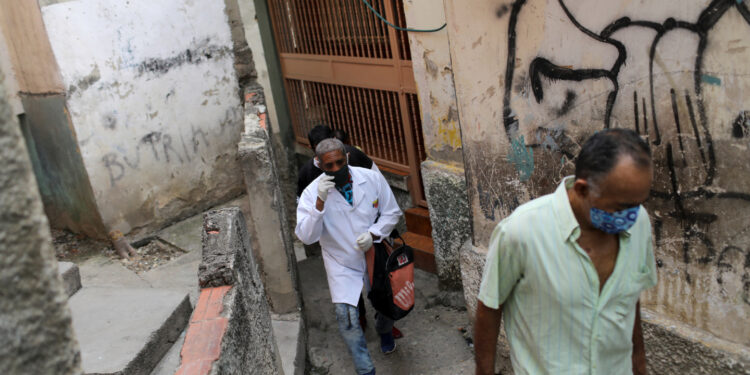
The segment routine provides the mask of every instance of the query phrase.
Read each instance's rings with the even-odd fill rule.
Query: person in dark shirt
[[[316,164],[315,158],[310,158],[300,169],[298,175],[297,197],[300,197],[305,188],[323,172]],[[349,165],[379,171],[374,162],[362,151],[355,147],[345,143],[345,148],[347,152],[349,160]],[[334,133],[330,127],[326,125],[316,125],[308,134],[308,139],[313,150],[321,140],[330,138],[334,138]]]
[[[347,132],[341,129],[337,129],[333,131],[333,133],[334,137],[338,139],[343,143],[346,144],[344,145],[349,144],[349,137]]]
[[[313,150],[322,141],[329,138],[336,138],[343,141],[348,157],[348,164],[352,166],[365,168],[380,172],[376,164],[362,151],[357,147],[347,144],[342,138],[348,141],[348,135],[342,129],[335,132],[327,125],[319,124],[312,128],[308,134],[309,143]],[[304,164],[300,169],[298,173],[297,200],[307,186],[324,172],[316,165],[317,160],[313,157]],[[358,306],[360,320],[363,330],[366,326],[366,311],[363,299],[361,295]],[[392,330],[393,337],[397,339],[403,337],[402,333],[394,326]]]

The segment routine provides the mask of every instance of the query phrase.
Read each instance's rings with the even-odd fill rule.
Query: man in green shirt
[[[496,227],[491,237],[475,319],[476,374],[493,374],[497,337],[502,316],[510,347],[511,360],[515,374],[645,374],[646,364],[640,318],[639,296],[641,291],[657,284],[650,223],[647,212],[641,205],[648,199],[653,176],[653,169],[648,144],[633,131],[621,129],[600,131],[586,141],[576,161],[575,176],[566,177],[554,193],[540,197],[519,207]]]

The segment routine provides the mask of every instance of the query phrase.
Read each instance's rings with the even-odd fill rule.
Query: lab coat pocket
[[[358,203],[355,209],[357,210],[359,214],[366,218],[370,225],[374,223],[379,211],[379,205],[378,198],[371,194],[365,194],[361,202]]]

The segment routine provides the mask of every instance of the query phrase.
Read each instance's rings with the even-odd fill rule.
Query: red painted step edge
[[[221,316],[224,296],[231,290],[232,286],[219,287],[202,289],[197,303],[192,315],[181,352],[181,365],[174,375],[209,375],[213,362],[219,358],[222,340],[227,328],[228,319]]]

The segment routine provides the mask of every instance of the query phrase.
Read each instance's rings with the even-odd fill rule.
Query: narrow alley
[[[476,374],[551,373],[750,374],[750,0],[608,0],[0,0],[0,286],[0,375],[203,375]],[[359,284],[371,276],[381,319],[366,297],[367,326],[363,333],[351,325]],[[382,240],[397,236],[408,245],[389,255]]]

